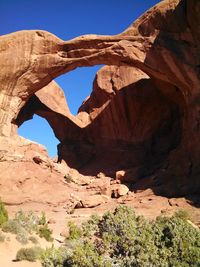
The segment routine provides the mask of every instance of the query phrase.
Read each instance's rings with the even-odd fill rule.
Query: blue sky
[[[70,39],[80,35],[93,33],[96,34],[108,34],[110,35],[119,33],[124,30],[138,17],[148,9],[161,0],[56,0],[0,0],[0,35],[9,33],[20,30],[37,29],[47,30],[64,40]],[[90,94],[92,87],[92,83],[96,72],[101,66],[93,66],[95,67],[79,68],[55,79],[64,91],[67,99],[68,104],[72,113],[76,114],[78,108],[86,97]],[[19,129],[19,134],[29,139],[45,145],[47,148],[50,156],[56,155],[57,151],[56,147],[59,141],[55,138],[51,128],[45,120],[35,115],[33,120],[24,123]]]

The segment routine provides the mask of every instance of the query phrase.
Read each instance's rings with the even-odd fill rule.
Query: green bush
[[[8,213],[2,201],[0,199],[0,226],[8,220]]]
[[[187,220],[190,219],[190,215],[188,211],[182,209],[178,210],[176,213],[175,211],[174,217],[179,218],[183,220]]]
[[[53,231],[50,229],[49,229],[47,224],[44,225],[40,227],[39,226],[38,233],[40,238],[45,238],[48,242],[52,242],[53,241],[52,234]]]
[[[159,241],[158,246],[160,250],[158,251],[160,258],[170,266],[180,266],[180,262],[182,266],[187,267],[194,266],[192,267],[200,266],[200,233],[199,229],[196,229],[185,220],[175,216],[169,218],[158,218],[154,224],[153,231],[152,229],[153,235],[158,239],[155,241]]]
[[[70,223],[70,234],[66,244],[68,251],[64,263],[66,267],[90,267],[94,266],[99,267],[105,266],[136,267],[178,267],[182,266],[187,267],[195,267],[200,266],[200,231],[188,223],[184,216],[180,216],[175,215],[170,218],[161,217],[153,221],[149,221],[140,216],[136,216],[134,212],[131,208],[124,206],[119,206],[113,213],[109,212],[105,213],[101,219],[91,220],[79,227]]]
[[[71,240],[80,238],[82,236],[82,232],[81,228],[77,226],[74,222],[70,221],[71,222],[68,222],[69,231],[69,235],[68,239]]]
[[[27,231],[23,229],[23,230],[16,235],[16,240],[22,244],[23,245],[27,244],[29,240],[29,237],[27,232],[25,232]]]
[[[23,230],[23,229],[19,223],[18,221],[14,220],[10,220],[6,221],[6,222],[2,224],[2,231],[12,233],[17,235],[18,234],[22,232]]]
[[[46,216],[44,212],[42,212],[40,217],[39,218],[39,222],[38,223],[39,225],[43,225],[47,224],[47,221]]]
[[[106,260],[106,258],[98,253],[98,249],[92,242],[88,240],[84,240],[83,242],[77,243],[76,247],[74,249],[71,254],[67,254],[69,255],[65,258],[64,265],[66,267],[76,266],[79,267],[94,267],[92,266],[101,267],[112,267],[111,262]]]
[[[69,237],[66,239],[65,248],[53,248],[47,249],[42,253],[41,260],[43,267],[135,267],[200,267],[200,231],[187,222],[185,213],[179,212],[170,218],[160,217],[153,221],[147,220],[141,216],[137,216],[131,208],[124,206],[120,206],[113,212],[108,212],[104,214],[102,218],[93,215],[87,222],[78,227],[75,223],[69,222]]]
[[[54,248],[53,246],[50,248],[46,248],[48,249],[44,250],[40,257],[41,262],[43,267],[63,267],[64,259],[68,256],[66,256],[67,254],[66,249],[62,248]]]
[[[52,230],[49,229],[47,223],[46,217],[44,213],[41,214],[41,216],[37,216],[32,211],[28,212],[18,211],[15,215],[14,219],[4,222],[1,227],[2,227],[2,231],[12,233],[16,235],[16,239],[22,244],[27,244],[29,239],[30,234],[34,232],[40,236],[41,238],[45,238],[48,241],[53,241],[52,234]],[[37,240],[31,239],[29,240],[33,242],[33,243]]]
[[[17,252],[16,257],[16,261],[21,261],[25,260],[28,261],[33,262],[40,258],[41,252],[42,254],[42,249],[39,247],[33,247],[29,248],[22,248]]]
[[[35,214],[31,211],[27,212],[23,212],[22,209],[15,214],[15,216],[14,220],[18,222],[19,225],[29,233],[31,233],[38,230],[37,229],[37,228],[40,221],[40,218]]]
[[[83,223],[81,228],[83,229],[78,231],[82,231],[83,237],[84,236],[92,237],[94,233],[98,230],[98,224],[100,220],[100,217],[98,215],[94,214],[95,215],[91,215],[90,219],[86,222]]]

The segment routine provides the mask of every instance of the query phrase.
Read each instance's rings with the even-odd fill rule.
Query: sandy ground
[[[102,215],[106,211],[115,209],[115,207],[121,203],[132,206],[138,215],[143,215],[147,218],[152,219],[162,214],[166,215],[170,215],[179,209],[186,209],[192,214],[196,221],[195,220],[196,225],[200,225],[200,212],[199,205],[200,201],[199,197],[197,205],[191,205],[188,199],[183,198],[175,199],[170,199],[153,195],[152,195],[148,191],[132,195],[128,195],[125,199],[111,200],[107,203],[98,206],[94,208],[83,208],[74,210],[73,214],[68,214],[65,205],[56,206],[47,204],[35,203],[25,203],[22,205],[11,205],[6,207],[11,218],[18,210],[37,212],[35,213],[39,214],[44,211],[48,220],[50,220],[49,227],[53,230],[54,244],[56,246],[60,246],[64,240],[63,233],[67,234],[67,223],[72,220],[79,224],[85,221],[93,214]],[[40,262],[26,262],[28,261],[17,262],[13,261],[16,256],[16,252],[23,246],[16,240],[14,235],[9,234],[10,241],[6,241],[0,244],[0,267],[41,267]],[[47,243],[44,239],[40,239],[40,246],[44,248],[47,247],[51,247],[52,243]],[[32,243],[27,246],[34,246]]]
[[[7,234],[6,233],[6,237],[9,238],[9,241],[7,240],[3,242],[0,242],[0,266],[3,267],[19,267],[17,266],[24,267],[41,267],[41,263],[39,261],[35,262],[30,262],[26,261],[18,262],[15,261],[17,251],[21,248],[24,247],[30,247],[35,246],[31,243],[30,243],[25,246],[21,245],[15,238],[15,235]],[[41,245],[43,247],[49,246],[50,245],[46,242],[42,240],[41,239],[39,245]]]
[[[68,215],[63,207],[53,207],[51,206],[32,203],[29,203],[23,206],[8,206],[9,214],[11,218],[17,210],[23,209],[23,211],[27,211],[31,210],[35,212],[40,213],[41,211],[45,211],[47,218],[56,222],[48,225],[53,231],[53,236],[55,239],[54,246],[59,246],[63,242],[64,238],[60,234],[66,231],[67,227],[67,222],[73,220],[79,223],[87,220],[92,213],[90,209],[85,209],[77,210],[76,214]],[[5,242],[0,242],[0,267],[41,267],[41,263],[39,261],[35,262],[30,262],[26,261],[16,262],[15,260],[17,251],[23,247],[30,247],[35,246],[31,242],[25,246],[21,244],[16,240],[15,235],[9,234],[5,234],[9,240],[3,241]],[[47,247],[51,247],[52,243],[47,242],[43,239],[39,239],[39,243],[38,245],[44,248]]]

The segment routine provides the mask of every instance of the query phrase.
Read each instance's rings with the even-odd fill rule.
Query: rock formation
[[[1,89],[0,94],[0,135],[9,138],[16,135],[18,126],[35,113],[46,118],[49,122],[60,142],[58,154],[60,160],[64,159],[69,165],[73,166],[86,173],[102,171],[113,176],[116,171],[123,170],[127,173],[123,179],[132,183],[135,189],[142,189],[151,186],[155,193],[176,196],[200,191],[200,146],[198,141],[200,132],[200,92],[200,2],[196,0],[167,0],[161,2],[147,12],[122,33],[114,36],[85,35],[65,42],[50,33],[42,31],[22,31],[0,37],[0,60],[2,64],[0,76]],[[73,117],[66,106],[62,94],[62,105],[57,105],[56,100],[50,101],[46,100],[48,95],[55,91],[57,95],[61,94],[56,85],[51,82],[55,77],[81,66],[90,66],[97,64],[109,65],[99,71],[95,79],[92,94],[82,105],[77,116]]]

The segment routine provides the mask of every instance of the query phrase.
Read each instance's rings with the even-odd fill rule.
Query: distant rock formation
[[[30,119],[34,113],[46,118],[60,141],[58,149],[58,158],[65,161],[82,172],[95,174],[101,171],[112,176],[119,170],[125,170],[124,180],[132,183],[134,188],[143,189],[150,186],[155,193],[170,196],[178,196],[200,191],[200,147],[199,143],[200,125],[200,2],[196,0],[166,0],[153,7],[122,33],[114,36],[85,35],[65,42],[45,31],[23,31],[5,35],[0,37],[0,59],[1,63],[0,78],[0,135],[12,138],[17,132],[18,126],[22,124],[24,120]],[[80,66],[90,66],[97,64],[110,65],[104,67],[97,73],[91,95],[82,105],[76,118],[71,115],[61,91],[52,80],[61,74],[66,73]]]

